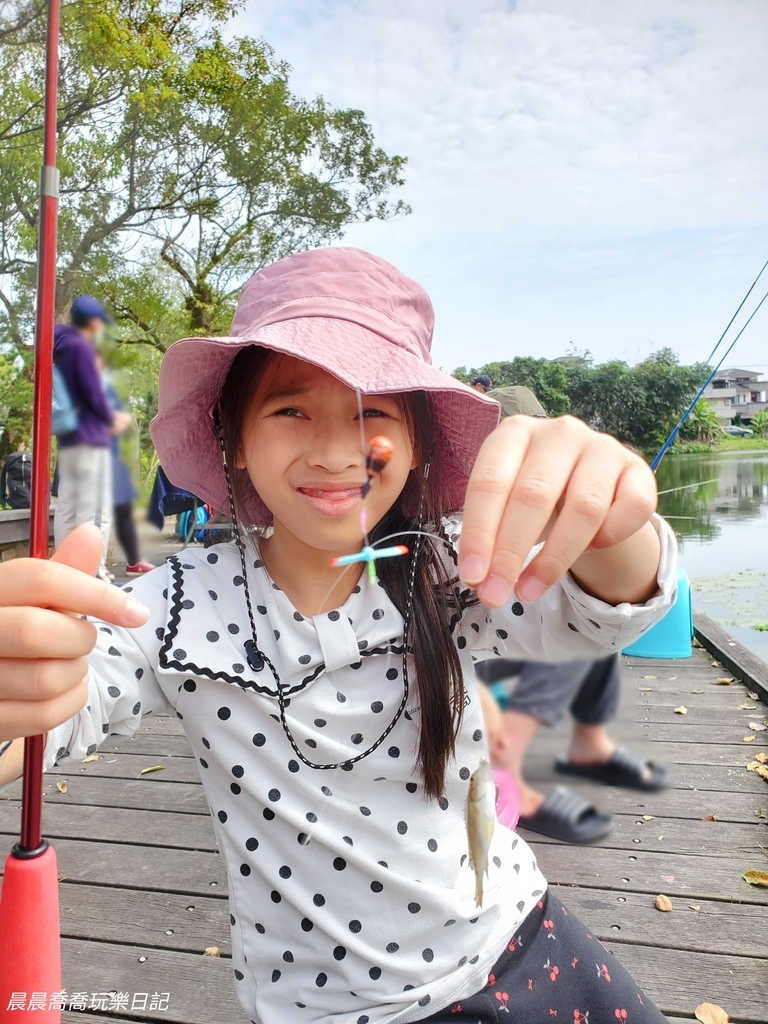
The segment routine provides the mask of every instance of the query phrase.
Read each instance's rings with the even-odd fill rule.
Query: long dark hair
[[[420,547],[414,577],[411,626],[409,639],[419,700],[421,725],[417,763],[426,796],[437,798],[443,795],[446,764],[455,753],[455,742],[463,715],[464,691],[460,658],[450,635],[463,607],[457,572],[450,570],[441,518],[450,511],[445,502],[444,468],[434,454],[444,448],[438,445],[427,396],[422,390],[398,395],[419,461],[397,502],[370,533],[371,542],[395,534],[390,543],[397,543],[397,536],[419,528],[419,509],[422,527],[435,535],[434,541],[425,538]],[[251,527],[267,525],[251,523],[245,509],[245,488],[251,486],[246,469],[234,469],[241,442],[242,428],[256,389],[270,363],[280,356],[253,345],[239,351],[231,366],[221,392],[221,425],[236,512],[241,524]],[[411,556],[381,560],[376,569],[385,590],[402,615],[405,611],[408,595]],[[413,538],[403,536],[403,541],[413,547]]]

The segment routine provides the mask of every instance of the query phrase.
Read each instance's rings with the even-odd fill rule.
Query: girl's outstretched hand
[[[19,558],[0,564],[0,741],[44,733],[75,715],[88,701],[88,655],[96,643],[97,626],[78,617],[84,613],[119,626],[136,627],[147,621],[150,609],[115,587],[94,577],[100,560],[102,540],[100,531],[89,523],[76,528],[62,543],[50,560]]]
[[[657,505],[656,480],[644,460],[610,436],[595,431],[570,415],[550,420],[514,416],[506,418],[484,443],[473,468],[467,491],[459,550],[459,570],[463,582],[476,588],[485,605],[500,606],[515,592],[522,601],[535,601],[570,568],[585,590],[610,603],[645,601],[656,592],[660,545],[657,532],[649,520]],[[523,563],[532,548],[544,538],[544,546],[523,572]]]

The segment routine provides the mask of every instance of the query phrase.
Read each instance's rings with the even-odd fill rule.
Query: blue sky
[[[292,65],[293,91],[364,110],[383,149],[409,157],[402,197],[414,207],[410,217],[351,228],[343,242],[370,250],[396,264],[426,287],[436,308],[434,362],[448,369],[521,355],[556,357],[573,347],[589,350],[598,361],[620,357],[632,362],[667,344],[686,361],[706,358],[761,265],[768,259],[768,61],[768,5],[762,0],[497,0],[251,0],[232,31],[264,38]],[[727,361],[768,372],[768,302]]]

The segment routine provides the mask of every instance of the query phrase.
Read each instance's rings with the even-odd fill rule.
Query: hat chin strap
[[[255,672],[260,672],[268,665],[276,685],[281,725],[294,751],[301,761],[309,767],[321,770],[352,770],[353,764],[369,755],[381,745],[395,726],[404,712],[410,692],[407,663],[409,650],[408,643],[411,621],[416,568],[423,538],[424,486],[421,492],[417,517],[416,539],[412,549],[411,563],[409,567],[408,586],[403,629],[403,694],[400,704],[391,721],[379,738],[366,750],[352,758],[337,763],[321,764],[311,762],[299,748],[286,721],[285,708],[287,703],[279,676],[273,663],[259,648],[248,583],[245,547],[238,522],[220,418],[220,404],[218,401],[213,410],[214,432],[222,454],[222,460],[227,486],[229,508],[241,561],[243,585],[252,637],[244,643],[244,648],[249,666]],[[427,460],[423,476],[425,485],[428,478],[431,460]]]

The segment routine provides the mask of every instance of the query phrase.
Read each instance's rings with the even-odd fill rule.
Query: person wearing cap
[[[493,383],[489,375],[485,374],[481,374],[475,378],[471,385],[473,389],[482,394],[490,392],[493,387]]]
[[[74,528],[85,522],[94,523],[102,533],[102,554],[96,573],[100,579],[109,580],[106,561],[112,518],[112,436],[125,428],[127,413],[113,410],[107,398],[97,364],[97,347],[103,336],[105,325],[114,322],[100,301],[89,295],[81,295],[70,305],[70,323],[55,325],[53,356],[77,412],[78,422],[75,431],[58,436],[58,497],[54,515],[54,541],[56,549]]]
[[[257,271],[243,287],[229,336],[181,338],[163,356],[152,439],[170,479],[231,516],[236,537],[212,550],[186,550],[122,589],[104,587],[86,574],[97,531],[84,525],[57,550],[54,563],[0,564],[0,631],[12,669],[0,674],[0,699],[19,691],[37,699],[9,701],[15,727],[37,735],[47,722],[44,767],[92,754],[111,732],[132,736],[146,715],[161,709],[175,711],[192,745],[228,877],[233,983],[248,1019],[266,1024],[436,1024],[496,1020],[509,1001],[518,1020],[579,1019],[614,1021],[616,1007],[632,1006],[631,1024],[665,1024],[623,966],[557,901],[525,840],[496,818],[486,727],[473,662],[508,651],[527,658],[597,657],[632,641],[668,611],[676,583],[676,544],[673,530],[655,513],[655,479],[641,458],[575,420],[516,417],[499,426],[499,406],[431,364],[434,312],[425,291],[388,262],[357,249],[337,246],[298,253]],[[599,514],[585,524],[572,498],[599,468]],[[553,486],[544,499],[520,512],[529,476],[544,466]],[[472,834],[479,861],[469,866],[466,806],[480,786],[483,808]],[[31,611],[47,624],[44,650],[13,622]],[[40,677],[57,680],[54,707],[24,707],[42,700]],[[375,469],[369,455],[386,437],[390,460]],[[557,520],[542,544],[538,540],[558,504]],[[596,949],[610,986],[595,970]]]

